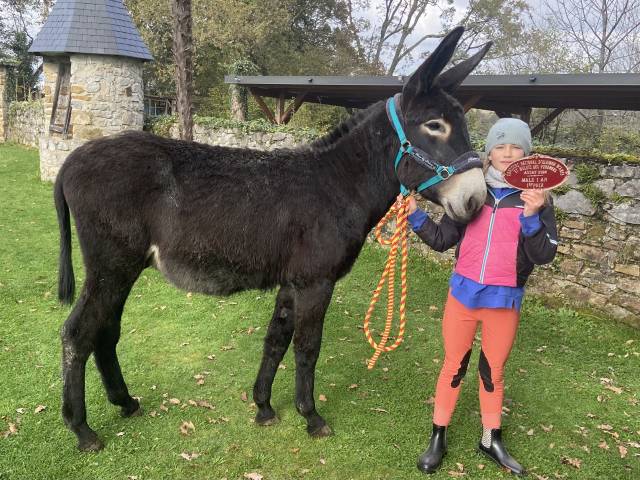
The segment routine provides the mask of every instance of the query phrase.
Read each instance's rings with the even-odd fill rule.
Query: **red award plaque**
[[[537,154],[533,154],[514,162],[508,166],[504,173],[504,178],[507,183],[515,188],[523,190],[530,189],[552,189],[562,184],[569,177],[569,171],[566,165],[557,159],[546,155]]]

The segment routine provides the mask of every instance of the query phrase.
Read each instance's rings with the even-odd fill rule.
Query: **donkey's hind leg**
[[[270,425],[278,421],[276,414],[270,403],[273,382],[279,365],[290,344],[294,329],[294,300],[292,288],[288,286],[282,286],[278,293],[273,314],[264,342],[263,356],[258,375],[254,386],[253,397],[258,409],[256,416],[256,423],[260,425]]]
[[[101,328],[95,345],[94,356],[97,368],[100,373],[109,401],[113,404],[121,407],[121,416],[126,417],[141,415],[140,403],[130,395],[123,377],[116,352],[116,347],[120,337],[121,325],[121,317],[123,308],[133,283],[130,278],[131,285],[128,289],[123,286],[112,298],[112,308],[108,312],[108,316]]]
[[[120,274],[116,275],[101,270],[99,274],[89,273],[78,302],[64,325],[61,333],[63,356],[63,399],[62,412],[65,423],[78,436],[78,449],[86,451],[99,450],[104,446],[97,435],[88,425],[86,419],[85,388],[85,371],[87,359],[92,352],[105,351],[102,337],[106,332],[113,331],[114,320],[119,321],[123,306],[131,287],[137,276]],[[132,401],[127,401],[128,391],[124,396],[122,391],[124,380],[120,385],[118,377],[109,376],[108,384],[119,390],[113,397],[133,409]],[[114,372],[113,362],[109,363],[109,356],[100,352],[96,358],[99,366],[106,366],[108,372]]]
[[[334,283],[327,280],[323,280],[311,286],[296,290],[295,303],[295,332],[293,337],[296,365],[296,395],[295,404],[299,413],[304,416],[307,422],[307,432],[313,437],[322,437],[330,435],[332,431],[315,409],[314,392],[315,369],[321,345],[324,319],[333,291]]]

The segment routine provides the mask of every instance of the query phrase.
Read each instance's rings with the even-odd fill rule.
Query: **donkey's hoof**
[[[79,442],[78,447],[79,450],[85,452],[96,452],[102,450],[104,447],[104,443],[96,436],[94,438]]]
[[[255,423],[261,426],[271,426],[279,423],[280,419],[275,415],[267,418],[256,416]]]
[[[138,401],[139,400],[133,399],[133,402],[129,406],[121,408],[120,415],[125,418],[140,416],[143,414],[143,410]]]
[[[308,425],[307,430],[310,436],[314,438],[321,438],[331,436],[333,433],[331,429],[328,425],[324,425],[318,428],[312,429]]]

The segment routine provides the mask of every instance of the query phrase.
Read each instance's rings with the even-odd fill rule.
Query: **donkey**
[[[440,74],[454,52],[464,28],[458,27],[447,35],[431,55],[406,82],[394,105],[407,138],[400,143],[381,101],[356,114],[325,137],[303,147],[270,152],[218,147],[131,131],[90,141],[72,152],[60,170],[55,183],[54,195],[61,236],[59,283],[60,302],[71,305],[76,290],[71,257],[70,213],[74,218],[86,274],[79,298],[61,330],[63,383],[62,413],[65,424],[76,434],[80,451],[103,449],[103,443],[87,423],[85,401],[85,365],[92,352],[109,400],[126,417],[140,413],[140,403],[129,394],[116,355],[122,311],[134,282],[146,267],[155,267],[177,288],[214,295],[225,295],[248,289],[271,289],[279,286],[274,311],[264,341],[264,352],[253,391],[258,425],[269,425],[278,420],[270,402],[276,369],[293,338],[296,368],[295,407],[305,419],[310,436],[328,436],[331,430],[314,405],[314,374],[321,343],[324,317],[336,282],[350,271],[370,231],[393,203],[401,187],[412,190],[434,174],[434,158],[446,167],[471,149],[463,109],[451,94],[486,54],[490,43],[469,59]],[[422,191],[423,196],[443,206],[450,218],[467,223],[484,202],[486,191],[482,169],[476,166]],[[423,155],[399,155],[395,166],[393,159],[399,149],[410,144]]]

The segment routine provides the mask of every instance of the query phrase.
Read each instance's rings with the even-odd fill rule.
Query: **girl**
[[[523,468],[506,450],[501,439],[501,420],[503,393],[503,370],[515,338],[525,283],[534,266],[551,262],[556,254],[557,234],[553,208],[542,190],[518,190],[506,184],[502,174],[511,163],[529,154],[531,149],[531,134],[527,124],[518,119],[504,118],[497,121],[488,132],[485,150],[489,158],[485,175],[488,193],[486,202],[478,215],[467,225],[457,224],[445,215],[438,225],[416,206],[415,198],[409,200],[409,220],[415,233],[433,249],[444,251],[457,244],[455,269],[452,275],[442,323],[445,357],[436,387],[432,435],[428,449],[418,458],[418,468],[425,473],[434,473],[440,465],[446,450],[446,430],[452,416],[471,354],[472,345],[478,321],[482,324],[482,337],[479,364],[479,395],[483,430],[478,449],[500,465],[519,475],[525,473]]]

